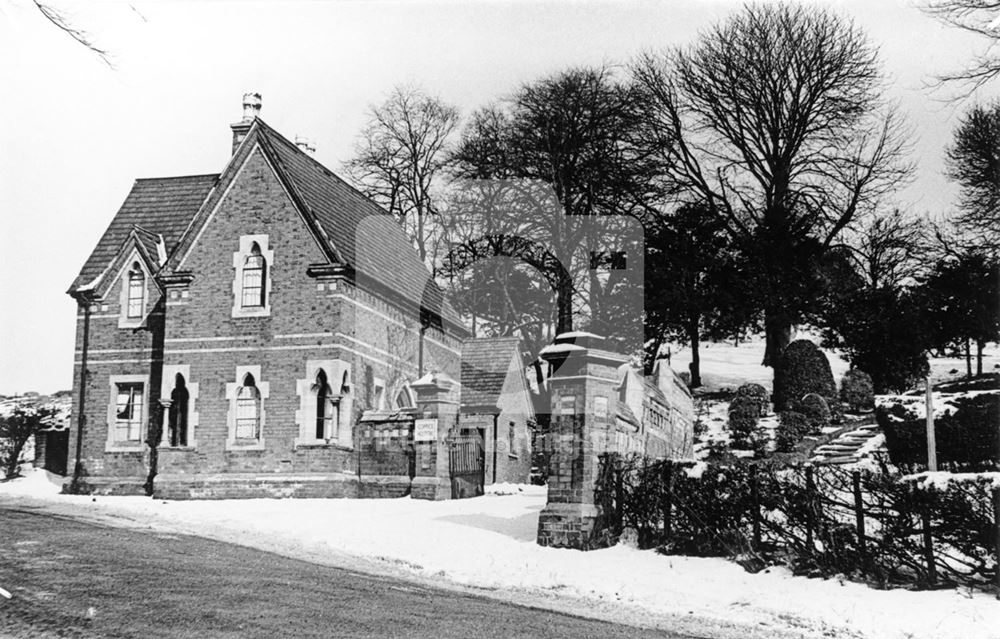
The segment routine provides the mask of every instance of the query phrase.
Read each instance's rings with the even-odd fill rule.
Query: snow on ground
[[[736,346],[731,342],[707,342],[702,344],[699,350],[703,385],[699,392],[708,392],[724,390],[734,390],[744,383],[757,383],[772,391],[773,372],[771,368],[762,366],[765,344],[763,336],[756,336]],[[672,345],[671,367],[678,372],[689,371],[688,366],[691,360],[691,352],[689,348]],[[835,379],[839,381],[843,374],[849,369],[849,364],[836,350],[822,349],[829,359]],[[808,339],[819,345],[821,338],[808,332],[800,332],[795,339]]]
[[[989,483],[992,487],[1000,488],[1000,472],[956,473],[941,471],[929,471],[912,475],[905,476],[903,480],[915,481],[919,487],[926,489],[933,489],[941,491],[947,490],[951,483]]]
[[[997,639],[1000,635],[1000,603],[992,595],[962,591],[878,591],[856,583],[795,577],[781,567],[753,575],[725,559],[666,556],[625,546],[589,552],[539,547],[535,542],[539,511],[545,506],[545,495],[529,486],[515,494],[430,503],[407,498],[387,500],[290,500],[160,501],[139,497],[88,497],[57,494],[58,484],[45,471],[35,471],[20,479],[0,484],[0,499],[16,499],[17,495],[42,499],[49,505],[137,522],[177,532],[188,532],[314,560],[346,554],[405,570],[416,577],[505,592],[526,592],[541,603],[554,597],[569,598],[589,606],[611,606],[626,621],[644,615],[674,615],[748,625],[777,633],[791,629],[796,636],[866,637],[871,638]]]
[[[927,413],[926,408],[926,396],[922,394],[912,395],[876,395],[876,406],[887,408],[899,403],[905,409],[909,419],[924,419]],[[932,391],[932,405],[934,418],[939,418],[950,413],[955,413],[958,409],[957,400],[964,398],[969,398],[985,394],[990,395],[1000,392],[995,390],[966,391],[953,393]],[[894,420],[903,421],[895,416],[889,417]]]
[[[761,365],[765,344],[762,336],[756,336],[736,347],[732,342],[710,342],[702,344],[700,351],[703,388],[698,392],[709,392],[723,390],[734,390],[742,384],[750,382],[761,384],[771,391],[773,378],[772,369]],[[930,359],[930,373],[934,384],[959,379],[965,375],[966,367],[965,358],[947,357],[938,357]],[[983,373],[1000,372],[1000,345],[988,344],[984,350]],[[689,348],[672,345],[671,367],[678,372],[688,371],[688,366],[691,360],[691,352]],[[838,383],[850,366],[842,354],[835,350],[823,349],[830,362],[834,377]],[[808,339],[820,345],[820,336],[804,330],[795,339]]]

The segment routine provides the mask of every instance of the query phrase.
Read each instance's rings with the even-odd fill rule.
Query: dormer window
[[[134,253],[125,264],[120,276],[119,313],[118,328],[134,329],[142,326],[148,312],[150,294],[149,285],[152,283],[144,264],[140,261],[138,253]]]
[[[145,296],[145,276],[138,263],[134,262],[128,274],[127,287],[127,301],[126,305],[127,311],[126,317],[130,319],[140,319],[144,316]]]
[[[242,297],[241,304],[243,308],[260,307],[265,307],[265,294],[266,262],[261,252],[258,242],[253,242],[250,255],[246,257],[243,268],[242,277]]]

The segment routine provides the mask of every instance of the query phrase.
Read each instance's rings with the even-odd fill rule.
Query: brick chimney
[[[241,121],[230,125],[233,132],[232,154],[234,153],[248,133],[255,118],[258,117],[261,109],[261,95],[258,93],[246,93],[243,97],[243,115]]]

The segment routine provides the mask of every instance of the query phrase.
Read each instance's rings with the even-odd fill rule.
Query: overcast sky
[[[369,104],[381,101],[395,84],[414,83],[458,106],[464,114],[532,79],[570,65],[626,63],[637,52],[690,42],[700,30],[741,6],[736,2],[544,2],[332,2],[54,2],[55,6],[71,8],[74,21],[113,55],[114,70],[41,18],[29,0],[0,0],[0,122],[0,368],[0,394],[70,388],[74,345],[75,302],[64,293],[129,190],[134,178],[220,172],[229,156],[231,134],[228,125],[240,118],[242,94],[249,89],[263,94],[262,118],[286,136],[307,135],[315,141],[318,159],[336,172],[349,155]],[[960,65],[980,45],[971,36],[942,26],[918,11],[913,0],[860,0],[830,4],[855,19],[881,48],[890,88],[917,133],[913,155],[918,167],[916,182],[898,195],[902,203],[918,212],[942,213],[951,205],[956,191],[942,176],[942,155],[958,115],[923,87],[933,74]]]

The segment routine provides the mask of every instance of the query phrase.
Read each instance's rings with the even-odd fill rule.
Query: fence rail
[[[594,500],[601,508],[600,533],[611,543],[628,527],[636,531],[640,548],[658,548],[667,553],[733,557],[751,569],[778,563],[789,565],[797,573],[815,575],[841,574],[881,587],[909,585],[926,588],[962,585],[979,588],[1000,587],[998,564],[1000,525],[1000,490],[987,481],[952,482],[945,488],[922,487],[906,480],[883,459],[864,471],[832,466],[783,467],[765,462],[714,465],[656,461],[610,454],[602,456]]]

